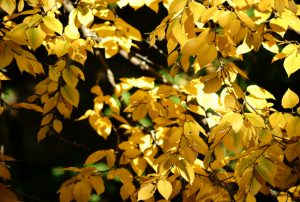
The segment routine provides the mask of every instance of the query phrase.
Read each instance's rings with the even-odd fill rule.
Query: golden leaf
[[[291,144],[287,145],[287,146],[284,152],[286,157],[289,162],[291,162],[296,158],[300,156],[300,142],[298,142]]]
[[[1,41],[0,44],[0,61],[1,61],[0,65],[0,69],[1,69],[9,65],[13,60],[14,53],[13,52],[9,46],[8,47],[4,41]],[[0,80],[5,80],[2,77],[6,78],[5,77],[4,75],[1,71],[0,75],[1,73],[0,78]]]
[[[6,12],[11,16],[13,13],[16,7],[16,1],[14,0],[2,0],[0,3],[0,5],[1,9],[2,9]]]
[[[144,173],[147,166],[147,162],[146,161],[143,157],[137,157],[133,159],[132,158],[131,165],[131,166],[134,171],[134,173],[135,171],[137,175],[140,176]]]
[[[100,150],[93,153],[89,155],[84,164],[93,164],[99,161],[105,157],[106,157],[108,167],[112,167],[114,165],[115,161],[115,155],[114,150],[110,149],[111,150]]]
[[[288,89],[285,93],[282,98],[281,105],[282,103],[283,108],[292,108],[296,106],[299,102],[299,99],[298,95],[288,88]]]
[[[134,185],[131,183],[127,183],[123,185],[120,190],[120,194],[123,200],[124,201],[130,197],[130,196],[134,194],[136,189]]]
[[[18,200],[16,194],[13,192],[8,188],[7,187],[5,184],[1,183],[0,184],[0,191],[1,201],[4,202],[17,202]]]
[[[38,131],[37,138],[38,142],[39,142],[45,138],[49,130],[49,126],[44,126]]]
[[[88,202],[90,197],[91,191],[91,186],[86,182],[84,181],[80,181],[78,182],[74,185],[73,194],[76,201],[81,202]]]
[[[287,134],[289,138],[295,137],[296,136],[300,136],[300,118],[298,117],[294,117],[289,120],[287,120],[286,129]]]
[[[167,200],[168,200],[171,195],[172,191],[172,187],[171,183],[167,180],[159,180],[157,184],[157,188],[160,194]]]
[[[58,102],[58,100],[56,96],[54,97],[52,97],[45,102],[43,109],[43,114],[46,114],[52,110],[57,106]]]
[[[154,194],[156,190],[156,189],[155,185],[154,185],[150,183],[147,184],[141,187],[139,191],[138,192],[138,201],[142,200],[146,200],[151,198]]]
[[[97,175],[92,175],[89,177],[89,181],[92,186],[95,190],[98,195],[102,194],[105,190],[105,188],[103,180],[101,176]]]
[[[8,169],[3,162],[0,162],[0,177],[4,179],[5,180],[10,180],[11,178],[11,177],[10,173]]]
[[[63,127],[62,122],[60,120],[56,119],[53,121],[53,129],[58,133],[60,133]]]
[[[220,89],[222,85],[222,80],[217,77],[213,77],[215,78],[209,79],[209,80],[205,82],[203,90],[206,93],[214,93],[220,90]]]
[[[64,98],[71,104],[76,107],[78,107],[79,101],[79,97],[80,97],[79,93],[77,89],[69,85],[63,85],[65,86],[61,87],[61,92]]]
[[[140,120],[141,119],[145,117],[148,111],[147,106],[146,104],[139,104],[134,110],[132,114],[132,117],[134,121]]]

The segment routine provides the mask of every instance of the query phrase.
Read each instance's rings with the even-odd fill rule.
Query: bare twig
[[[121,49],[119,52],[120,55],[127,60],[132,64],[136,66],[138,66],[143,70],[147,70],[152,72],[156,72],[154,69],[149,66],[149,64],[152,65],[156,65],[146,57],[141,55],[137,53],[129,53],[124,50]],[[98,42],[101,42],[102,38],[97,36],[97,34],[86,27],[82,25],[81,24],[80,29],[84,37],[90,37]],[[63,5],[66,11],[69,12],[69,13],[75,9],[71,1],[67,0],[63,0]],[[113,85],[113,75],[109,68],[106,68],[107,74],[108,79],[112,79],[108,81]],[[103,59],[99,58],[101,63],[102,63]],[[155,74],[156,77],[159,75]],[[161,78],[161,77],[162,76],[158,77]]]

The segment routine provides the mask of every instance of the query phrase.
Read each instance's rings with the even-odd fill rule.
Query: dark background
[[[88,108],[92,108],[93,104],[93,95],[88,91],[95,83],[99,74],[101,78],[100,83],[106,94],[112,93],[112,89],[108,82],[101,64],[97,58],[90,54],[86,63],[83,69],[86,77],[86,81],[80,82],[78,87],[80,91],[80,103],[78,108],[73,111],[71,119],[63,121],[63,130],[60,135],[63,139],[53,136],[49,137],[37,144],[37,132],[40,124],[41,114],[28,110],[21,110],[17,111],[7,110],[0,118],[0,145],[4,145],[5,154],[12,156],[17,159],[17,161],[9,163],[12,176],[11,186],[16,192],[20,200],[27,202],[51,202],[59,200],[56,192],[64,180],[69,179],[73,173],[63,172],[59,168],[73,166],[81,166],[89,154],[99,149],[107,148],[115,142],[115,138],[112,134],[106,141],[95,132],[89,125],[87,121],[74,122],[73,120],[81,116]],[[249,73],[249,81],[241,81],[245,84],[256,84],[268,90],[278,99],[275,103],[276,109],[281,109],[280,103],[281,98],[288,87],[295,91],[299,96],[300,92],[299,83],[300,71],[295,73],[288,79],[287,75],[283,67],[283,61],[278,61],[272,64],[270,62],[272,59],[273,55],[263,49],[257,53],[253,52],[246,55],[243,62],[239,62],[238,65]],[[32,89],[35,84],[35,80],[32,76],[25,73],[21,75],[16,66],[15,61],[11,66],[6,74],[13,80],[2,82],[2,93],[8,98],[20,102],[25,101],[28,96],[32,93]],[[145,7],[135,11],[131,7],[127,7],[118,14],[126,21],[144,33],[150,32],[157,26],[166,14],[166,11],[161,6],[159,15]],[[106,61],[113,71],[117,82],[120,77],[147,75],[151,75],[151,73],[141,70],[137,67],[133,66],[120,56],[116,56],[112,59]],[[94,197],[92,201],[120,201],[119,192],[120,183],[109,181],[107,190],[100,198]],[[142,54],[146,55],[158,65],[165,65],[166,58],[153,48],[149,48],[146,42],[138,44],[141,46],[141,50],[135,50]],[[55,56],[48,57],[44,48],[39,48],[36,53],[39,60],[52,65],[55,61]],[[297,39],[298,36],[292,32],[287,37]],[[164,51],[165,41],[158,44]],[[43,78],[39,75],[38,80]],[[148,35],[144,35],[145,40]]]

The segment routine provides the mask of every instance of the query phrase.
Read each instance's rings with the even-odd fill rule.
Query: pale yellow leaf
[[[286,71],[288,75],[288,77],[295,72],[300,69],[300,55],[298,50],[296,50],[293,52],[285,58],[284,63],[285,64],[283,64]]]
[[[79,7],[78,11],[77,18],[80,23],[85,26],[89,26],[93,21],[94,20],[94,16],[92,10],[90,8],[86,7]]]
[[[42,19],[44,23],[47,27],[48,28],[53,31],[58,33],[58,34],[62,35],[63,30],[63,26],[61,22],[60,23],[59,19],[56,19],[55,16],[49,15],[49,14],[45,16]]]
[[[160,194],[167,200],[168,200],[171,195],[172,191],[172,187],[171,183],[167,180],[159,180],[157,184],[157,188]]]
[[[296,106],[299,102],[299,99],[298,95],[288,88],[288,89],[285,93],[282,98],[281,105],[282,103],[283,108],[292,108]]]
[[[275,98],[271,93],[264,89],[256,85],[250,85],[247,87],[247,91],[253,95],[254,96],[258,98],[265,99],[275,99]]]
[[[222,118],[222,123],[223,123],[227,122],[231,124],[232,128],[235,132],[238,132],[242,127],[244,122],[243,117],[241,114],[232,112],[229,112],[225,114]]]
[[[156,190],[156,189],[155,185],[154,185],[150,183],[148,185],[147,183],[144,187],[143,185],[138,192],[138,201],[142,200],[146,200],[151,198],[154,194]]]
[[[265,127],[265,124],[263,119],[260,115],[253,113],[244,113],[245,118],[250,122],[252,126],[257,127]]]
[[[195,177],[194,169],[192,167],[185,159],[180,159],[182,160],[179,160],[177,164],[176,163],[178,170],[179,168],[180,175],[187,181],[191,184],[193,184]]]

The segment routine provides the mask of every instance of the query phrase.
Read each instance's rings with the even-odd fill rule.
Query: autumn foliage
[[[300,68],[299,40],[300,26],[300,6],[292,0],[80,0],[76,1],[60,0],[0,0],[0,7],[3,13],[0,29],[0,81],[10,80],[5,73],[15,62],[20,72],[31,74],[36,82],[32,95],[28,95],[28,99],[17,103],[8,103],[1,98],[0,114],[12,108],[16,110],[23,108],[36,111],[41,114],[40,128],[37,132],[37,142],[47,141],[47,137],[61,132],[64,128],[64,119],[70,119],[72,113],[79,106],[81,95],[77,87],[79,82],[85,83],[85,62],[90,54],[98,55],[102,61],[113,60],[116,54],[120,54],[134,65],[138,65],[146,70],[151,67],[151,61],[130,53],[133,48],[138,48],[137,43],[146,37],[150,46],[156,46],[157,41],[165,41],[166,59],[167,65],[163,68],[168,72],[160,77],[143,76],[136,78],[124,77],[116,81],[108,66],[103,67],[113,90],[113,94],[105,94],[101,88],[99,80],[90,90],[94,97],[93,105],[80,117],[72,118],[73,121],[88,121],[95,133],[105,140],[110,136],[115,136],[117,141],[116,146],[108,149],[101,148],[87,156],[81,167],[68,167],[63,170],[77,172],[75,176],[62,183],[57,192],[61,202],[77,201],[82,202],[88,201],[92,193],[100,195],[106,191],[106,181],[117,179],[121,186],[119,192],[123,200],[136,201],[212,201],[254,202],[258,193],[275,198],[279,201],[300,201],[300,114],[299,97],[292,89],[286,89],[283,97],[274,97],[268,90],[254,84],[241,87],[241,81],[248,81],[248,76],[243,65],[243,56],[250,52],[265,50],[274,55],[270,64],[281,59],[288,78]],[[146,6],[158,13],[160,4],[169,12],[150,34],[142,33],[118,16],[118,11],[126,6],[136,9]],[[6,163],[15,159],[1,153],[0,158],[0,175],[4,180],[0,185],[0,196],[9,201],[16,201],[17,197],[8,186],[10,175]],[[56,60],[50,65],[46,65],[35,56],[36,50],[42,47]],[[101,161],[106,164],[107,170],[99,170],[93,165]],[[179,75],[188,75],[183,82],[175,82]],[[281,107],[274,108],[274,100],[281,100]],[[296,39],[287,38],[285,33],[291,33]],[[66,20],[62,20],[63,15],[67,16]],[[104,53],[105,59],[100,55]]]

